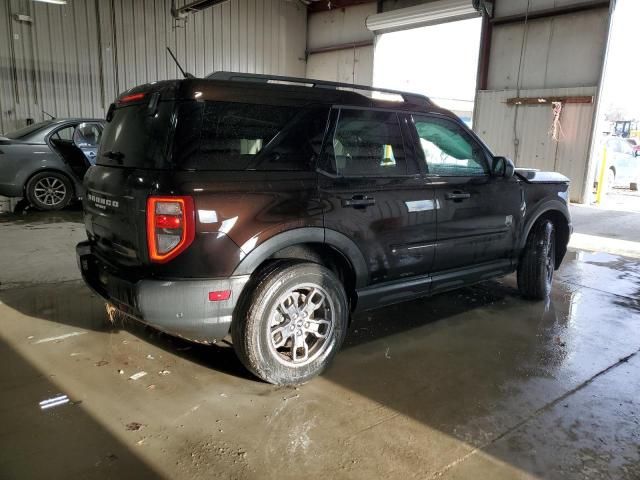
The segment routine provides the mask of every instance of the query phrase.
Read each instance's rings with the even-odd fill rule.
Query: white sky
[[[460,21],[384,34],[378,39],[376,46],[374,70],[374,86],[410,91],[427,95],[443,107],[458,110],[471,110],[475,95],[478,55],[482,19],[475,18],[468,20]],[[452,102],[446,99],[465,100],[468,102]]]
[[[604,106],[612,105],[624,109],[630,116],[640,120],[640,0],[618,0],[614,15],[608,56],[605,74],[603,97]]]

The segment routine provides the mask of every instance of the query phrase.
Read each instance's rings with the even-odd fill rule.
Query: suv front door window
[[[418,118],[415,122],[416,129],[420,140],[420,144],[430,173],[435,175],[448,176],[484,176],[488,174],[487,162],[481,150],[466,138],[462,130],[451,124],[444,122],[425,120]]]
[[[437,242],[433,271],[442,271],[466,267],[484,262],[510,258],[513,234],[519,220],[520,190],[516,181],[490,176],[489,171],[490,159],[479,142],[460,124],[454,120],[434,115],[413,115],[413,123],[419,146],[418,153],[421,157],[427,180],[431,182],[435,190],[438,228]]]

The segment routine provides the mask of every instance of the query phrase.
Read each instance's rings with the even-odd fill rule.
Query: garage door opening
[[[640,212],[640,194],[638,188],[640,181],[640,92],[637,86],[640,67],[636,59],[637,51],[637,20],[640,16],[640,3],[635,0],[617,0],[611,23],[611,30],[601,92],[598,117],[596,122],[591,171],[592,203],[606,209]],[[602,183],[599,193],[597,186]]]
[[[373,82],[375,86],[414,92],[429,96],[438,105],[453,111],[471,126],[473,113],[482,18],[473,18],[441,24],[382,34],[377,38],[374,57],[374,73]]]

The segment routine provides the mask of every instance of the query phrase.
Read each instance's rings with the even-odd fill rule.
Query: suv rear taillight
[[[147,199],[147,239],[150,261],[157,263],[164,263],[175,257],[187,248],[193,241],[195,234],[195,226],[194,203],[192,197],[186,196],[152,196]]]

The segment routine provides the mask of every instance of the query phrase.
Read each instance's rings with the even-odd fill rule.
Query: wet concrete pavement
[[[604,253],[570,252],[556,278],[552,297],[546,302],[526,302],[518,297],[513,276],[455,292],[367,313],[357,317],[342,352],[325,375],[298,389],[269,386],[250,377],[236,359],[229,345],[205,347],[172,338],[135,323],[108,323],[103,304],[78,280],[72,246],[84,235],[78,212],[64,212],[51,221],[42,214],[0,219],[0,413],[0,478],[301,478],[476,478],[640,479],[640,262]],[[66,394],[71,402],[41,411],[40,401]],[[128,378],[140,370],[148,373],[135,381]]]

